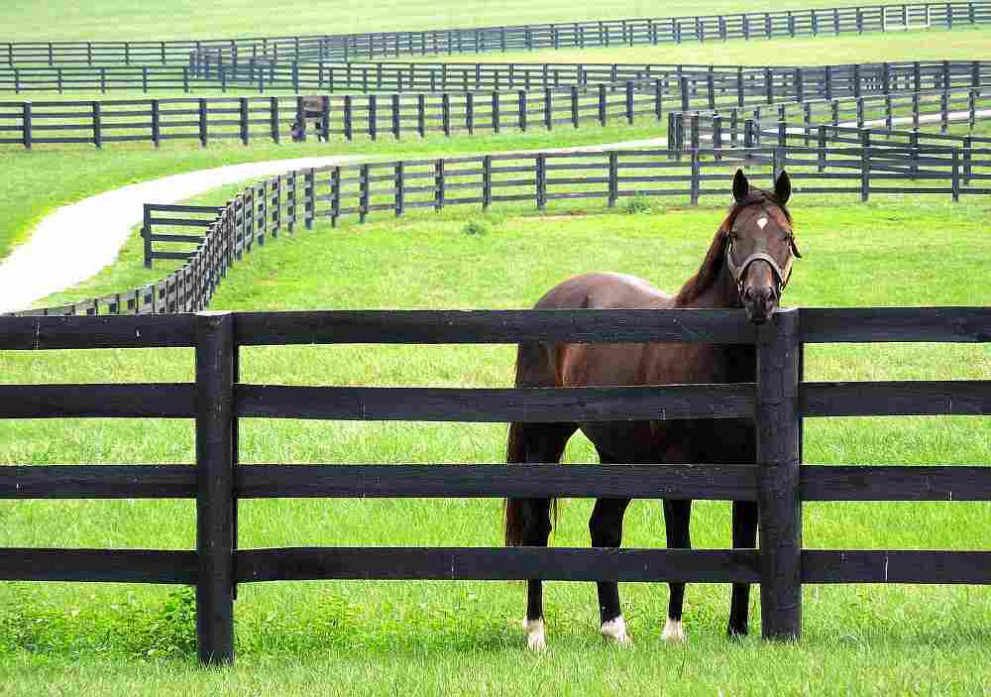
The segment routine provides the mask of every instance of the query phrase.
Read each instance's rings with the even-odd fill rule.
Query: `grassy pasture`
[[[228,671],[200,671],[191,656],[190,597],[174,589],[136,586],[7,583],[0,590],[0,681],[23,695],[49,686],[73,693],[180,691],[192,694],[258,692],[357,694],[508,694],[599,694],[621,689],[632,694],[980,693],[991,688],[991,675],[982,659],[991,636],[991,596],[974,587],[840,586],[806,587],[804,640],[797,646],[764,646],[755,638],[730,643],[723,637],[729,589],[701,584],[690,586],[686,614],[690,643],[668,648],[658,639],[668,597],[664,585],[624,585],[626,615],[638,647],[625,653],[600,645],[592,584],[550,584],[547,593],[550,651],[543,658],[524,655],[518,622],[524,602],[520,583],[276,583],[242,587],[237,609],[238,666]],[[641,275],[671,291],[695,269],[724,209],[659,207],[649,212],[600,214],[561,207],[542,215],[449,213],[335,228],[325,225],[273,243],[234,269],[212,306],[217,309],[526,307],[566,275],[607,268]],[[991,211],[980,200],[959,204],[888,199],[862,206],[796,199],[792,207],[804,253],[786,300],[800,306],[987,304],[991,298],[981,272],[991,260],[981,223]],[[243,502],[241,545],[498,545],[497,501],[294,501]],[[244,462],[357,463],[499,462],[504,452],[504,425],[322,423],[252,420],[241,426]],[[511,347],[343,347],[250,348],[243,359],[244,380],[269,383],[504,386],[512,381]],[[192,502],[82,502],[4,502],[0,507],[6,545],[190,548],[195,540]],[[806,425],[806,461],[818,464],[991,464],[991,431],[980,418],[876,418],[809,420]],[[986,549],[987,504],[818,504],[804,507],[807,547]],[[0,422],[0,462],[191,462],[194,433],[186,421]],[[807,364],[807,379],[991,379],[991,348],[937,345],[811,346]],[[164,381],[192,379],[192,353],[187,350],[0,353],[0,379],[5,382]],[[726,503],[696,503],[694,545],[716,549],[729,544],[729,517]],[[627,515],[625,545],[654,547],[663,541],[660,506],[638,501]],[[566,501],[554,545],[586,546],[590,501]],[[588,442],[574,438],[567,462],[594,462]],[[482,234],[465,234],[466,221],[478,222]]]
[[[85,4],[74,0],[54,0],[41,4],[16,4],[6,9],[4,40],[26,41],[53,40],[149,40],[179,38],[213,38],[430,29],[641,17],[663,17],[740,11],[740,4],[731,0],[675,1],[659,5],[641,0],[623,0],[605,5],[577,5],[561,0],[546,0],[540,3],[513,0],[509,2],[475,1],[468,6],[451,0],[434,1],[422,0],[375,0],[361,4],[360,8],[338,0],[319,0],[274,10],[272,4],[255,0],[219,0],[206,6],[193,0],[171,0],[153,5],[136,4],[117,0],[97,0]],[[762,0],[747,3],[746,12],[848,5],[837,0],[794,0],[785,4]]]

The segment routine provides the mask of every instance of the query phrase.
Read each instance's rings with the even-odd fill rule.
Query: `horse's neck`
[[[707,288],[684,304],[679,306],[687,308],[737,308],[742,307],[737,287],[724,264],[715,281]]]
[[[723,380],[730,383],[753,382],[756,378],[756,353],[754,345],[731,344],[721,345],[717,349],[721,355]],[[725,309],[742,307],[737,286],[724,264],[715,281],[694,299],[682,306],[686,308],[708,308]]]

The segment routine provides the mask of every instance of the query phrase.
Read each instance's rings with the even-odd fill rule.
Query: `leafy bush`
[[[650,199],[646,196],[642,194],[637,194],[637,195],[627,200],[625,204],[625,209],[628,214],[644,214],[652,212],[652,204]]]
[[[482,221],[470,220],[462,227],[462,233],[471,236],[481,236],[487,234],[489,230],[488,225]]]

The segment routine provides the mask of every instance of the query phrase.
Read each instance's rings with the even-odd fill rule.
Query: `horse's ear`
[[[738,169],[734,177],[733,184],[733,191],[734,199],[738,202],[743,201],[749,193],[749,183],[742,169]]]
[[[791,188],[790,179],[786,171],[782,170],[782,171],[775,182],[775,196],[780,204],[786,204],[790,197],[791,193]]]

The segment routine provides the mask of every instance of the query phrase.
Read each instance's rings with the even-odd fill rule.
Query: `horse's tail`
[[[523,540],[524,518],[524,508],[527,500],[507,498],[504,503],[505,527],[505,546],[520,546]],[[518,423],[511,423],[509,430],[506,459],[507,463],[520,463],[525,462],[525,444],[523,434],[523,425]]]
[[[521,343],[518,348],[516,366],[515,387],[529,387],[551,384],[554,377],[545,375],[548,358],[545,354],[547,347],[537,343]],[[527,515],[533,515],[531,499],[521,499],[507,498],[504,503],[505,546],[519,546],[523,544],[523,536]],[[522,423],[511,423],[508,436],[506,461],[511,464],[528,462],[528,448],[534,445],[527,442],[528,429],[533,440],[533,425],[528,426]],[[557,514],[557,501],[551,498],[551,516],[556,528]]]

